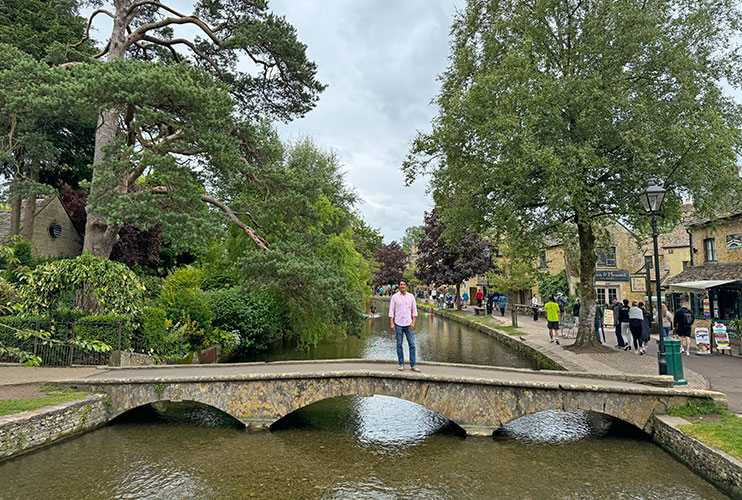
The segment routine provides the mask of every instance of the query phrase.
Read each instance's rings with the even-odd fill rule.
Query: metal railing
[[[56,340],[65,341],[77,338],[77,322],[62,322],[51,320],[44,320],[14,321],[6,326],[0,319],[0,340],[6,347],[15,347],[31,353],[41,358],[43,366],[100,365],[108,365],[111,358],[111,352],[98,352],[81,349],[71,344],[63,344],[47,342],[37,337],[21,339],[16,335],[14,329],[29,329],[35,331],[45,331],[51,333],[51,338]],[[108,331],[107,337],[98,339],[111,346],[113,350],[120,350],[138,352],[145,352],[148,348],[139,337],[125,327],[124,322],[119,321],[108,323],[95,323],[96,329]],[[11,362],[18,361],[13,358],[0,356],[0,361]]]

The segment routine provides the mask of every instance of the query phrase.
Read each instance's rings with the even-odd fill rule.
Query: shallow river
[[[548,412],[511,422],[496,439],[463,438],[458,428],[441,416],[409,402],[378,396],[371,398],[338,398],[317,403],[285,417],[271,432],[247,433],[223,414],[207,408],[188,405],[161,406],[99,430],[0,465],[0,499],[87,499],[132,498],[173,499],[188,498],[221,499],[337,499],[346,498],[393,499],[718,499],[727,498],[637,433],[594,415]],[[419,360],[528,366],[528,362],[496,344],[492,339],[436,318],[421,316],[417,326]],[[302,357],[347,357],[394,358],[394,345],[382,307],[382,318],[370,320],[361,339],[325,345]],[[271,359],[287,359],[287,350],[273,353]]]

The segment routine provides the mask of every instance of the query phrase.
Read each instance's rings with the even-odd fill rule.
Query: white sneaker
[[[686,354],[688,357],[690,353],[689,350],[690,349],[686,350]]]
[[[685,352],[683,348],[681,346],[680,351],[681,354]]]

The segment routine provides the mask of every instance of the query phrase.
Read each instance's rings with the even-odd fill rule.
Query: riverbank
[[[545,321],[534,321],[531,316],[517,315],[518,328],[513,326],[510,314],[503,316],[477,316],[472,309],[459,310],[449,309],[440,309],[430,304],[418,301],[418,312],[423,311],[469,325],[488,335],[496,337],[510,345],[521,346],[519,352],[536,352],[550,363],[569,371],[611,375],[623,374],[627,376],[657,375],[656,348],[650,349],[649,355],[641,356],[605,347],[594,352],[574,352],[564,348],[574,343],[574,338],[560,338],[560,344],[549,343]],[[690,436],[685,430],[692,422],[676,416],[662,415],[655,417],[655,427],[652,436],[653,441],[692,470],[734,498],[742,498],[742,460]],[[718,387],[712,388],[708,376],[687,368],[683,371],[689,387],[725,391]],[[737,414],[742,407],[739,388],[733,387],[729,405]],[[606,344],[611,346],[610,331],[606,333]],[[714,374],[715,379],[719,380],[719,374]],[[683,356],[683,362],[691,356]]]

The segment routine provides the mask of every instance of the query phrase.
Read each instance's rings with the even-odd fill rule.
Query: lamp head
[[[664,188],[655,185],[651,185],[637,195],[646,212],[650,214],[659,214],[666,192]]]

